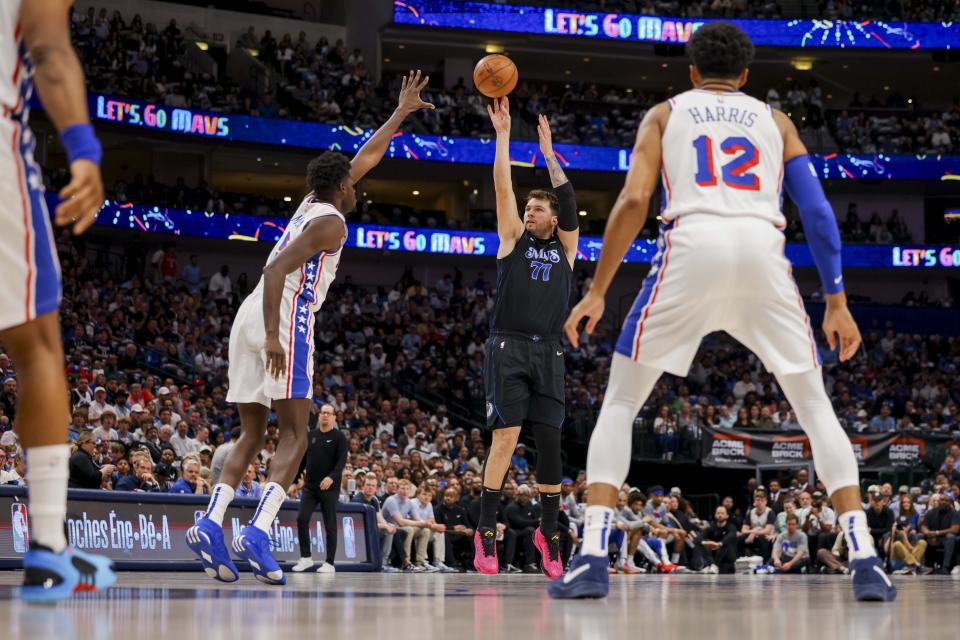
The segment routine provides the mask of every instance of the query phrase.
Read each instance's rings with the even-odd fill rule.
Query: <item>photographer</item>
[[[898,515],[888,539],[886,552],[891,561],[892,573],[905,575],[931,571],[922,569],[922,562],[927,546],[927,540],[918,539],[917,529],[920,521],[920,517],[913,503],[912,499],[907,493],[900,497]]]

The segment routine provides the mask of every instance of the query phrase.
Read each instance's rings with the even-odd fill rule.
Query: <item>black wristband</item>
[[[569,181],[555,188],[555,194],[558,200],[558,228],[564,231],[576,231],[579,227],[579,221],[574,190],[571,183]]]

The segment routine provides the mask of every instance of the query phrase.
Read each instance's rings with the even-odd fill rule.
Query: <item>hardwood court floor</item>
[[[338,574],[334,576],[288,574],[288,584],[281,588],[262,586],[247,573],[234,586],[211,582],[201,573],[121,573],[118,586],[103,594],[81,596],[55,606],[25,605],[15,598],[21,572],[0,572],[0,638],[15,640],[69,640],[121,638],[125,640],[180,640],[234,638],[241,640],[401,640],[466,640],[472,638],[518,640],[692,638],[707,640],[756,640],[852,638],[906,638],[910,640],[960,637],[960,579],[946,577],[898,578],[899,599],[893,604],[853,603],[848,578],[829,576],[614,576],[609,599],[596,601],[550,601],[545,592],[545,579],[535,576]]]

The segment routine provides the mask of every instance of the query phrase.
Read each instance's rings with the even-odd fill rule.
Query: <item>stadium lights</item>
[[[418,196],[420,195],[420,191],[418,190],[413,190],[411,195]]]
[[[203,41],[196,41],[195,44],[200,51],[206,51],[210,48],[209,47],[208,43]]]
[[[291,202],[292,200],[291,196],[284,196],[283,199],[284,202]]]
[[[503,45],[495,43],[487,43],[484,48],[485,52],[489,54],[496,53],[503,53],[504,49]]]
[[[587,211],[585,210],[581,210],[578,212],[580,216],[585,216],[587,215]]]
[[[813,66],[813,58],[792,58],[791,61],[791,66],[799,71],[808,71],[812,70]]]

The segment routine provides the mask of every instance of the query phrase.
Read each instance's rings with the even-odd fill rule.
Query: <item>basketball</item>
[[[507,56],[500,54],[491,54],[481,59],[477,64],[474,70],[473,77],[474,83],[480,93],[491,98],[499,98],[507,95],[515,88],[518,81],[518,71],[516,65]]]

